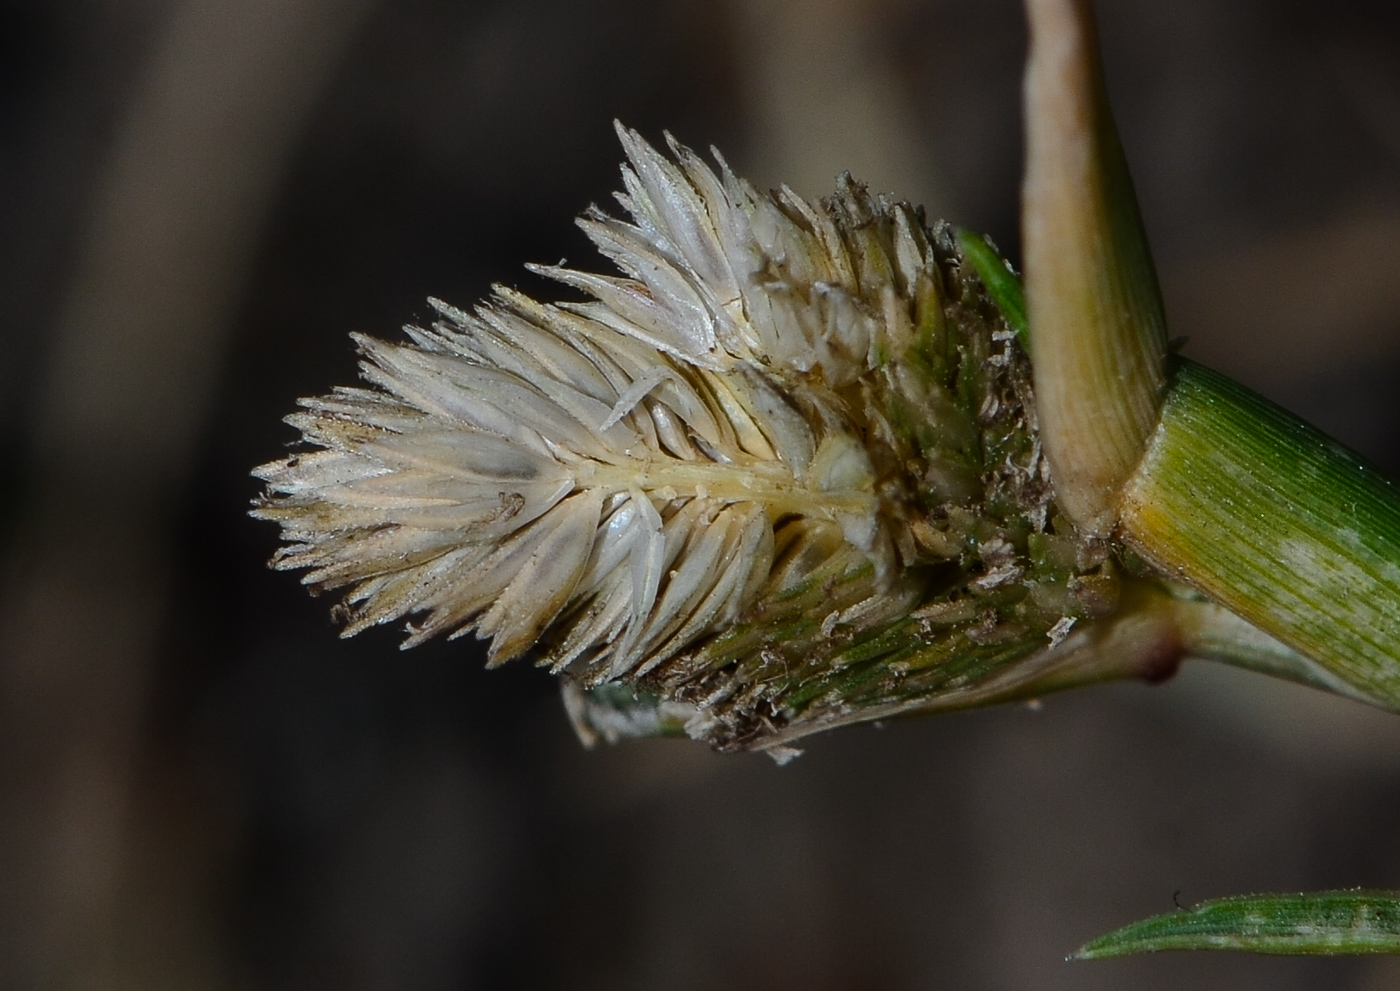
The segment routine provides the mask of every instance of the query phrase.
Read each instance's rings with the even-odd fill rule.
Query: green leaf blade
[[[1020,344],[1030,352],[1024,293],[1021,281],[1004,260],[983,236],[964,229],[957,229],[957,239],[965,259],[969,262],[1010,328],[1015,333]]]
[[[1142,920],[1090,941],[1073,954],[1073,959],[1103,959],[1148,952],[1207,949],[1283,955],[1343,955],[1400,953],[1400,892],[1351,890],[1310,893],[1236,896],[1203,902],[1191,908]]]

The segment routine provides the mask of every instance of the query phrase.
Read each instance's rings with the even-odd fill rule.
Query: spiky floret
[[[670,138],[670,160],[619,126],[627,158],[619,200],[630,222],[590,208],[579,223],[622,277],[540,266],[533,269],[585,294],[588,301],[544,305],[502,287],[470,313],[436,301],[432,328],[408,327],[406,345],[357,336],[367,388],[338,388],[287,419],[315,449],[255,469],[268,488],[252,515],[280,522],[287,544],[273,561],[279,569],[310,569],[303,580],[317,590],[348,586],[345,634],[412,616],[406,647],[441,633],[489,638],[492,665],[534,649],[540,661],[586,689],[623,681],[688,710],[689,732],[724,747],[760,744],[796,724],[907,709],[934,694],[987,681],[1012,661],[1062,640],[1076,620],[1112,611],[1118,585],[1103,546],[1083,538],[1057,515],[1036,433],[1027,357],[961,254],[952,230],[843,176],[833,197],[816,207],[785,188],[765,197],[734,174],[717,154],[718,172]]]

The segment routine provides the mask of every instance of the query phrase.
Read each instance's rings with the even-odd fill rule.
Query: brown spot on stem
[[[1162,683],[1174,677],[1179,669],[1186,653],[1180,636],[1173,633],[1164,636],[1145,651],[1140,662],[1139,676],[1144,682],[1154,685]]]

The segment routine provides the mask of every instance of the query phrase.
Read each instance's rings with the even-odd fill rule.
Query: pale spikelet
[[[1092,612],[1065,582],[1104,563],[1069,531],[1046,533],[1053,510],[1034,434],[1026,359],[960,259],[947,227],[927,231],[921,214],[841,178],[836,198],[817,208],[786,189],[764,197],[720,163],[718,173],[673,140],[669,161],[629,129],[617,129],[628,159],[619,199],[631,222],[590,209],[579,223],[623,277],[539,265],[533,269],[583,293],[588,301],[545,305],[500,287],[470,314],[433,300],[439,318],[430,329],[408,327],[406,345],[358,337],[368,389],[339,388],[288,419],[316,449],[256,469],[269,490],[253,515],[281,522],[286,542],[275,567],[311,569],[303,580],[317,590],[347,586],[345,634],[411,616],[407,646],[441,633],[489,637],[492,664],[537,647],[541,661],[589,686],[627,678],[699,707],[692,731],[728,745],[831,700],[833,681],[863,671],[865,691],[895,691],[956,655],[1003,658],[1045,644],[1045,631],[1063,618]],[[1059,539],[1049,565],[1038,548]]]

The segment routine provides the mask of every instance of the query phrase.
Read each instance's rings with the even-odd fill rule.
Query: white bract
[[[908,519],[911,485],[890,481],[894,431],[870,403],[870,374],[912,347],[920,321],[941,320],[939,277],[921,217],[906,205],[875,200],[846,177],[828,209],[815,208],[787,189],[762,196],[718,159],[718,173],[672,139],[673,162],[619,125],[629,164],[623,167],[625,222],[591,208],[579,224],[624,276],[605,276],[543,265],[532,269],[587,294],[589,301],[544,305],[505,288],[470,313],[433,300],[439,319],[430,329],[406,327],[407,345],[357,337],[369,388],[339,388],[287,419],[317,448],[256,469],[269,488],[253,515],[281,522],[286,541],[274,565],[310,569],[303,581],[319,589],[352,586],[345,600],[346,633],[413,616],[406,647],[441,633],[489,636],[493,663],[519,655],[538,642],[546,664],[588,671],[593,682],[640,675],[740,618],[754,602],[781,595],[839,556],[874,564],[866,598],[888,593],[900,566],[928,553]],[[883,373],[882,386],[934,407],[951,400],[897,368]],[[948,466],[926,485],[968,488],[967,474]]]

